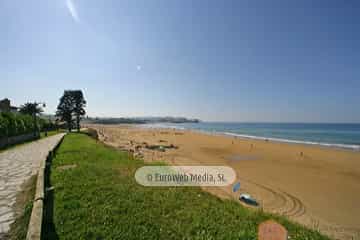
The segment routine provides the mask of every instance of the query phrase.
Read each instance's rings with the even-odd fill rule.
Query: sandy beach
[[[187,130],[161,129],[149,129],[125,125],[91,125],[86,126],[97,129],[101,140],[110,145],[134,152],[135,156],[140,157],[149,162],[154,161],[164,161],[169,164],[180,165],[220,165],[229,166],[234,169],[241,184],[241,193],[248,193],[255,197],[265,211],[283,215],[295,221],[320,231],[337,239],[358,239],[360,235],[360,152],[315,146],[283,143],[206,134]],[[208,187],[203,189],[223,198],[232,198],[242,204],[238,199],[239,192],[233,194],[231,186],[227,187]],[[158,145],[171,146],[177,146],[163,151],[147,149],[145,145]]]

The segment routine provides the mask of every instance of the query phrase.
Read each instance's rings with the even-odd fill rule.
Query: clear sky
[[[360,122],[360,1],[318,1],[266,0],[262,1],[172,0],[121,1],[117,0],[1,0],[0,5],[0,98],[8,96],[16,106],[28,101],[43,101],[47,103],[46,112],[53,114],[64,89],[83,89],[88,104],[87,111],[90,116],[182,116],[214,121],[338,122]]]

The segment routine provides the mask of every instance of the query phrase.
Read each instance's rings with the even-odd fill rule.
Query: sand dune
[[[232,167],[236,171],[238,179],[241,183],[241,192],[249,193],[257,199],[265,211],[284,215],[297,222],[319,230],[328,235],[338,239],[355,239],[360,238],[360,153],[347,150],[336,149],[296,144],[290,144],[267,141],[203,134],[195,132],[166,129],[147,129],[135,127],[116,125],[117,126],[91,125],[99,131],[102,140],[108,144],[129,150],[133,150],[138,157],[143,157],[145,161],[165,161],[170,164],[181,165],[224,165]],[[205,190],[224,198],[232,198],[237,200],[239,193],[234,194],[230,187],[206,187]],[[144,144],[172,144],[178,147],[177,149],[168,149],[164,152],[144,148]]]

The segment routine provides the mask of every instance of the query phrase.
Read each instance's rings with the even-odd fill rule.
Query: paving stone
[[[8,206],[0,206],[0,216],[5,214],[11,212],[12,209]]]
[[[0,153],[0,240],[9,231],[11,223],[15,220],[15,211],[13,207],[16,201],[16,195],[22,190],[20,185],[29,180],[32,175],[36,174],[40,165],[40,162],[45,160],[49,151],[52,150],[64,134],[59,134],[54,136],[53,136],[29,143],[4,151]]]
[[[0,233],[0,237],[2,233],[4,236],[6,232],[7,233],[10,229],[10,226],[13,221],[7,221],[9,222],[0,223],[0,231],[3,231]]]
[[[8,222],[9,220],[13,219],[14,215],[15,214],[11,211],[12,212],[3,213],[5,214],[0,215],[0,223]]]

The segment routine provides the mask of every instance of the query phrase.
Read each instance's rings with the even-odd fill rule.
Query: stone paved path
[[[30,179],[30,177],[36,174],[42,160],[46,159],[48,152],[54,148],[64,134],[58,134],[53,136],[19,146],[0,153],[0,239],[3,239],[5,235],[9,230],[10,226],[15,219],[14,205],[16,200],[16,195],[21,189],[21,185],[25,182]]]

